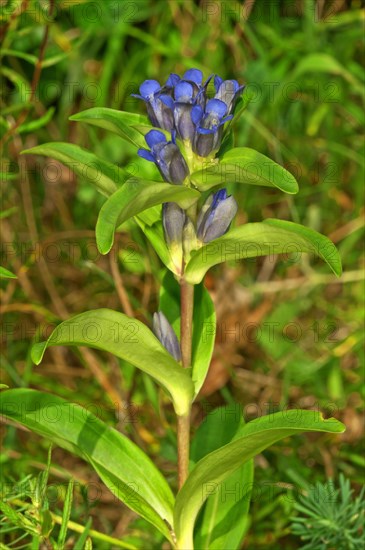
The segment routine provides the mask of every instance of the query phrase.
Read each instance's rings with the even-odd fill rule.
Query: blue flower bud
[[[174,116],[174,125],[178,136],[183,140],[192,142],[195,134],[195,125],[192,120],[191,116],[191,112],[194,105],[199,105],[204,109],[206,101],[206,89],[211,77],[202,85],[203,76],[201,71],[197,69],[189,69],[178,82],[175,78],[175,81],[173,93],[174,99],[165,97],[163,99],[164,103],[170,108]]]
[[[170,202],[162,204],[162,221],[164,230],[165,240],[169,250],[172,261],[178,274],[182,274],[183,264],[183,237],[184,225],[186,221],[186,215],[184,210],[179,207],[176,203]]]
[[[233,112],[235,105],[245,86],[240,86],[236,80],[229,80],[223,81],[223,79],[216,75],[214,82],[216,93],[214,97],[219,100],[223,102],[227,105],[227,113],[230,114]]]
[[[150,152],[146,149],[138,149],[138,155],[147,160],[155,163],[165,181],[176,184],[182,184],[185,179],[189,174],[189,169],[184,158],[174,140],[168,142],[165,135],[160,130],[150,130],[145,136],[146,142],[150,148]]]
[[[208,101],[204,110],[200,105],[195,105],[192,110],[191,117],[196,127],[196,131],[193,143],[193,151],[201,157],[206,157],[219,149],[221,143],[223,132],[223,126],[226,121],[232,119],[232,115],[226,116],[227,110],[227,105],[223,102],[217,99],[212,99]]]
[[[174,93],[175,101],[173,108],[175,128],[179,137],[183,140],[188,140],[192,141],[195,131],[195,126],[191,117],[191,112],[195,102],[194,95],[194,89],[193,84],[183,80],[181,80],[175,87]]]
[[[179,362],[181,359],[181,352],[179,343],[176,335],[171,325],[163,313],[161,311],[153,314],[153,331],[155,335],[168,352],[173,356],[175,360]]]
[[[168,131],[172,130],[174,125],[173,114],[171,107],[168,103],[168,98],[170,97],[167,92],[173,87],[171,85],[177,75],[170,75],[165,87],[161,87],[158,81],[152,80],[146,80],[140,87],[140,94],[132,94],[132,96],[141,99],[146,103],[147,113],[153,126],[159,127]]]
[[[195,100],[196,104],[200,105],[204,108],[206,101],[206,93],[207,87],[213,75],[211,75],[203,84],[203,75],[201,71],[197,69],[190,69],[185,72],[182,79],[188,82],[193,86],[193,92],[194,90],[193,96]]]
[[[194,69],[194,68],[186,71],[183,76],[183,79],[189,81],[194,82],[197,86],[201,86],[203,77],[203,72],[198,69]]]
[[[185,223],[186,217],[185,211],[181,208],[175,203],[173,202],[163,203],[162,210],[162,220],[165,234],[165,238],[168,245],[176,242],[182,244],[182,236],[183,228]]]
[[[191,219],[187,215],[183,230],[183,252],[184,264],[187,264],[190,260],[192,251],[193,251],[200,247],[200,243],[198,243],[197,238],[195,226]]]
[[[174,73],[171,73],[168,78],[165,84],[164,88],[174,88],[179,81],[181,80],[180,76]]]
[[[205,243],[210,242],[226,233],[233,219],[237,212],[238,206],[233,196],[227,196],[227,192],[226,189],[222,189],[217,192],[209,196],[207,200],[204,204],[199,214],[197,222],[197,236],[199,240]]]

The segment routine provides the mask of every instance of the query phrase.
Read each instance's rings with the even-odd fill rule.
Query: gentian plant
[[[85,176],[107,197],[100,211],[96,226],[97,247],[105,255],[112,248],[115,231],[130,218],[134,218],[167,269],[161,285],[160,310],[154,313],[151,327],[118,311],[99,309],[87,311],[61,323],[45,342],[36,343],[32,350],[33,361],[39,365],[48,346],[83,345],[110,352],[150,375],[165,391],[176,413],[178,466],[177,481],[170,486],[148,456],[126,437],[77,405],[73,405],[57,396],[29,389],[13,389],[1,392],[2,413],[88,461],[111,491],[128,506],[156,527],[176,549],[211,548],[240,548],[244,534],[250,494],[253,484],[253,458],[271,445],[288,436],[307,431],[338,433],[344,430],[342,423],[311,410],[279,411],[246,423],[241,419],[232,429],[224,428],[225,419],[221,418],[220,438],[213,438],[217,425],[210,417],[197,431],[189,454],[191,408],[206,378],[214,347],[214,330],[204,331],[205,326],[216,327],[214,305],[203,284],[204,276],[211,267],[222,262],[295,251],[315,254],[323,259],[337,276],[342,272],[338,251],[330,240],[310,229],[288,221],[273,219],[231,227],[240,206],[225,188],[226,184],[268,186],[293,195],[299,189],[292,174],[259,152],[247,147],[233,147],[232,127],[247,103],[243,97],[243,88],[236,80],[204,79],[200,69],[190,69],[182,77],[172,73],[164,85],[154,80],[145,80],[136,96],[145,104],[148,116],[102,108],[93,108],[75,115],[70,119],[101,127],[117,134],[134,145],[139,156],[156,165],[161,177],[158,181],[145,181],[73,144],[51,142],[24,152],[54,157]],[[219,485],[237,480],[245,493],[232,508],[232,502],[216,498]],[[213,437],[205,437],[213,429]]]

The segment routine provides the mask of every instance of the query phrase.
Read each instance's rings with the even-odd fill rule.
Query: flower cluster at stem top
[[[203,73],[197,69],[190,69],[184,73],[183,78],[176,74],[171,74],[164,85],[155,80],[147,80],[139,87],[140,94],[132,94],[145,102],[150,121],[155,128],[146,133],[145,138],[148,149],[142,148],[138,149],[138,155],[146,160],[155,163],[164,181],[171,184],[191,186],[189,175],[201,161],[210,161],[221,147],[225,123],[232,119],[235,106],[244,88],[235,80],[224,80],[216,75],[214,79],[215,97],[209,98],[207,94],[208,85],[213,76],[203,82]],[[198,212],[192,216],[174,202],[163,203],[162,218],[165,240],[169,250],[175,275],[181,277],[193,251],[221,236],[227,231],[237,211],[237,204],[234,198],[227,195],[225,188],[209,195]],[[155,334],[167,350],[178,362],[182,359],[178,340],[169,322],[162,312],[154,313],[153,327]],[[166,132],[171,133],[171,139],[166,138]]]
[[[221,146],[224,130],[224,124],[233,118],[234,107],[243,90],[244,86],[240,86],[236,80],[224,80],[216,75],[214,79],[215,94],[213,98],[208,98],[207,89],[212,76],[204,82],[202,72],[196,68],[186,71],[182,78],[176,74],[171,74],[164,85],[160,85],[156,80],[146,80],[140,87],[140,94],[133,94],[133,96],[141,99],[145,102],[150,120],[153,126],[171,132],[171,138],[169,142],[164,133],[160,131],[153,130],[146,134],[146,142],[150,149],[139,149],[138,154],[142,157],[156,164],[164,180],[170,183],[181,184],[189,174],[189,167],[176,141],[177,137],[182,143],[186,157],[208,158],[213,156]]]

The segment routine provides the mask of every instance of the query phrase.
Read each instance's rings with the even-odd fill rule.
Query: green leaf
[[[23,514],[15,510],[6,502],[2,499],[0,499],[0,510],[3,514],[6,517],[15,525],[23,529],[29,533],[35,535],[38,533],[38,527],[33,519],[29,519]]]
[[[32,349],[32,358],[35,364],[39,364],[47,347],[57,345],[77,345],[86,346],[110,352],[118,357],[127,361],[148,374],[163,386],[171,396],[177,414],[184,414],[188,411],[194,386],[189,376],[185,371],[166,350],[146,325],[121,313],[107,309],[97,309],[83,313],[61,323],[52,333],[46,342],[35,344]]]
[[[260,223],[249,223],[233,229],[221,237],[205,245],[194,253],[186,268],[185,275],[186,280],[193,284],[200,283],[208,269],[214,265],[227,261],[236,261],[240,259],[285,253],[295,253],[302,252],[315,254],[323,259],[337,276],[341,275],[342,270],[340,256],[334,244],[326,237],[307,227],[287,221],[272,219],[268,219]]]
[[[294,194],[298,192],[298,184],[294,176],[280,165],[264,155],[250,148],[244,147],[241,147],[232,149],[223,155],[219,162],[208,165],[201,170],[193,173],[190,180],[198,187],[200,191],[205,191],[219,185],[226,185],[233,182],[247,184],[272,187],[276,187],[282,191],[290,194]]]
[[[40,507],[41,510],[47,509],[48,505],[47,494],[46,495],[50,468],[51,467],[52,445],[49,448],[48,453],[47,464],[44,470],[39,473],[37,477],[34,493],[32,500],[33,504],[37,507]]]
[[[159,206],[154,206],[156,207],[152,207],[147,210],[140,213],[137,217],[138,219],[142,220],[144,224],[151,226],[157,222],[161,222],[161,207]]]
[[[40,435],[49,439],[61,447],[81,457],[94,466],[102,480],[126,505],[157,527],[167,538],[171,538],[166,522],[172,526],[172,508],[174,499],[168,484],[149,458],[132,442],[126,437],[100,420],[86,409],[51,394],[29,389],[15,389],[0,393],[0,410],[4,416],[18,422]],[[110,477],[114,482],[110,485]]]
[[[195,521],[200,509],[208,496],[208,489],[213,484],[218,484],[226,479],[243,464],[279,440],[298,433],[309,431],[336,433],[342,433],[345,428],[342,423],[332,418],[324,420],[321,414],[315,411],[291,410],[264,416],[246,424],[238,438],[228,444],[204,457],[196,464],[182,488],[177,495],[174,513],[175,523],[175,531],[180,548],[193,548],[193,533]]]
[[[85,149],[73,144],[58,142],[53,142],[40,145],[21,152],[24,154],[36,154],[56,159],[72,169],[77,174],[92,183],[103,195],[108,196],[115,192],[120,184],[131,176],[117,166],[102,159]]]
[[[133,113],[125,112],[103,107],[95,107],[71,116],[70,120],[79,122],[83,122],[109,130],[138,147],[146,148],[146,144],[143,135],[136,129],[132,127],[135,125],[150,125],[147,117]]]
[[[71,479],[68,484],[64,504],[62,516],[62,521],[59,532],[57,542],[58,550],[62,550],[65,546],[66,539],[68,527],[68,523],[70,519],[72,509],[73,495],[74,481],[75,480]]]
[[[41,535],[44,537],[48,538],[50,535],[52,531],[54,526],[54,522],[51,514],[49,510],[47,509],[46,509],[42,511],[41,516]]]
[[[215,484],[210,487],[210,494],[203,511],[203,516],[194,538],[195,548],[209,548],[209,550],[237,550],[241,548],[242,542],[249,525],[248,516],[253,485],[253,477],[254,471],[253,458],[245,463],[232,474],[221,484]]]
[[[296,64],[295,69],[290,78],[291,83],[293,79],[297,79],[304,74],[309,72],[312,73],[321,73],[338,75],[342,77],[353,86],[353,87],[359,94],[364,95],[364,91],[363,84],[356,78],[352,72],[348,70],[334,57],[326,53],[313,53],[304,57]]]
[[[89,535],[92,531],[91,529],[92,523],[92,518],[90,517],[86,523],[84,530],[79,538],[76,542],[75,547],[75,549],[79,549],[85,550],[85,549]]]
[[[19,52],[17,51],[12,49],[2,48],[2,55],[5,56],[17,57],[33,64],[34,65],[38,62],[38,57],[34,55],[24,52]]]
[[[22,124],[18,127],[17,132],[19,134],[35,131],[44,126],[50,122],[52,118],[55,111],[55,107],[50,107],[45,114],[38,118],[29,122]]]
[[[17,279],[17,276],[10,271],[5,268],[1,266],[0,267],[0,278],[4,278]]]
[[[161,220],[150,223],[149,216],[149,211],[146,211],[136,216],[135,220],[143,232],[151,243],[155,251],[160,258],[163,263],[170,271],[175,273],[176,269],[172,261],[172,259],[164,237],[164,233],[162,224]]]
[[[164,202],[176,202],[183,208],[187,208],[197,201],[200,195],[198,191],[184,186],[180,186],[162,182],[147,181],[136,178],[131,178],[117,191],[107,200],[100,211],[96,227],[96,240],[99,251],[103,254],[107,254],[112,247],[114,239],[114,234],[118,226],[125,222],[130,218],[149,208],[160,204]]]
[[[216,323],[215,308],[209,293],[202,284],[195,287],[194,296],[193,336],[192,345],[192,378],[194,385],[194,397],[197,396],[204,382],[208,372],[214,347],[216,330]]]
[[[202,411],[205,415],[193,437],[191,443],[190,463],[191,469],[203,458],[210,453],[220,448],[230,442],[234,437],[239,429],[244,426],[244,421],[240,404],[238,403],[231,403],[217,408],[207,403]]]
[[[17,99],[18,103],[23,103],[29,105],[29,94],[28,92],[29,88],[29,84],[26,78],[25,78],[16,70],[11,69],[3,64],[0,67],[0,74],[3,74],[12,83],[16,86],[18,94]]]
[[[180,334],[180,285],[170,271],[166,271],[161,281],[159,301],[159,310],[163,312],[173,328],[178,338]]]
[[[219,158],[222,158],[224,154],[225,154],[234,147],[234,143],[233,132],[229,132],[227,128],[226,132],[227,132],[225,137],[223,140],[219,150],[218,151],[216,156]]]
[[[195,548],[208,548],[212,550],[224,550],[228,548],[232,550],[240,548],[241,542],[248,525],[247,517],[253,483],[253,458],[240,467],[221,484],[212,484],[206,492],[210,494],[197,521],[194,543]],[[192,441],[191,450],[191,455],[195,463],[207,455],[240,436],[244,426],[240,405],[235,403],[214,409],[208,413],[200,425]]]
[[[33,55],[25,52],[21,52],[13,49],[2,49],[2,55],[7,55],[13,57],[17,57],[26,61],[34,65],[40,62],[39,61],[38,56]],[[67,58],[71,50],[60,54],[55,55],[43,60],[41,64],[42,69],[53,65]],[[76,46],[76,44],[73,45]]]
[[[0,212],[0,219],[4,219],[14,214],[18,211],[18,207],[16,206],[14,206]]]

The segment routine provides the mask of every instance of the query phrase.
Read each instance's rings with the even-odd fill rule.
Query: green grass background
[[[256,477],[259,492],[251,507],[250,528],[244,548],[300,548],[300,541],[290,534],[290,518],[295,490],[343,472],[357,489],[362,482],[361,413],[364,397],[362,356],[364,193],[363,102],[364,14],[360,1],[262,0],[241,2],[155,1],[149,0],[57,1],[53,3],[45,1],[0,2],[3,26],[0,129],[3,137],[25,112],[20,125],[5,140],[1,162],[2,184],[2,265],[18,274],[18,281],[2,282],[3,382],[13,387],[35,386],[87,405],[96,403],[103,418],[115,424],[112,403],[120,403],[119,426],[147,451],[173,482],[175,454],[174,420],[170,408],[160,411],[161,395],[148,378],[108,356],[94,353],[86,358],[76,350],[54,349],[40,366],[35,369],[28,353],[39,326],[44,335],[63,317],[101,306],[121,309],[109,260],[97,254],[93,232],[99,208],[105,200],[85,180],[51,159],[19,157],[20,150],[49,141],[74,142],[139,175],[153,175],[154,169],[136,157],[133,147],[110,133],[68,121],[70,115],[96,105],[144,113],[143,104],[130,97],[147,77],[164,82],[170,72],[182,73],[192,67],[246,84],[248,107],[234,129],[236,145],[252,147],[274,159],[296,175],[301,189],[294,198],[260,187],[232,187],[240,207],[240,222],[276,217],[305,224],[332,238],[341,253],[345,275],[337,282],[324,264],[304,257],[298,262],[280,261],[274,266],[262,260],[215,268],[206,282],[218,302],[219,323],[234,319],[242,325],[256,322],[256,335],[229,344],[219,343],[221,365],[228,356],[236,367],[225,385],[202,400],[195,410],[195,426],[207,406],[236,401],[248,409],[257,405],[262,412],[286,406],[318,407],[346,422],[348,429],[342,437],[298,437],[274,447],[257,460]],[[91,515],[94,528],[135,544],[137,548],[161,548],[162,540],[142,521],[137,519],[106,492],[90,498],[90,481],[98,483],[85,465],[57,449],[53,452],[51,473],[56,484],[73,476],[78,482],[72,518],[83,526]],[[119,236],[117,257],[124,284],[137,317],[149,322],[156,305],[162,266],[138,229],[131,222]],[[48,443],[10,427],[3,427],[2,488],[42,469],[47,459]],[[16,542],[23,530],[2,522],[2,543],[18,549],[30,539]],[[46,27],[49,32],[35,98],[31,98],[31,85]],[[62,510],[62,493],[50,505],[55,512]],[[107,544],[94,539],[94,548],[108,548]]]

